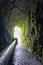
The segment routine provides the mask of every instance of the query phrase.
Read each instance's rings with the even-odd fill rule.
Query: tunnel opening
[[[14,29],[14,38],[17,38],[19,44],[21,41],[21,28],[17,26],[15,26]]]

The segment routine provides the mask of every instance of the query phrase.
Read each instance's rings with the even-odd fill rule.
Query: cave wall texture
[[[14,26],[16,26],[16,25],[20,27],[22,31],[23,37],[22,36],[22,41],[26,46],[26,47],[30,48],[31,46],[32,52],[39,60],[42,60],[43,58],[43,46],[42,48],[43,44],[43,1],[41,0],[2,0],[4,1],[0,0],[0,52],[5,48],[11,43],[13,39],[13,37],[14,33],[13,35],[14,30]]]

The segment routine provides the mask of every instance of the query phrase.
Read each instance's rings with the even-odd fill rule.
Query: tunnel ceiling
[[[27,15],[29,15],[29,12],[32,6],[32,4],[34,4],[39,0],[2,0],[4,1],[0,0],[0,5],[2,6],[0,6],[4,11],[4,12],[7,16],[7,14],[11,13],[9,14],[13,13],[11,11],[16,9],[23,13]],[[9,16],[10,15],[8,15],[8,16]]]
[[[18,9],[22,12],[27,13],[25,14],[29,14],[29,11],[31,7],[32,2],[35,3],[31,0],[2,0],[4,1],[0,0],[0,4],[3,8],[4,6],[4,10],[6,8],[9,12],[9,10],[13,10],[13,8],[17,8]]]

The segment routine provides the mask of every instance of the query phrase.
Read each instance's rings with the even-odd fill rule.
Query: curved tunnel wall
[[[43,36],[42,32],[43,32],[43,23],[42,22],[43,20],[42,19],[43,17],[42,14],[40,13],[40,8],[42,9],[41,12],[43,11],[43,7],[41,8],[42,5],[41,4],[40,2],[38,3],[38,2],[37,3],[34,3],[35,1],[34,2],[33,1],[31,2],[31,1],[28,1],[28,3],[27,3],[27,1],[25,1],[26,5],[25,7],[24,6],[22,6],[23,4],[22,4],[23,2],[21,3],[22,5],[19,4],[21,6],[17,8],[16,6],[11,5],[13,3],[14,4],[15,3],[10,1],[9,2],[6,2],[0,6],[0,47],[1,48],[0,51],[1,51],[8,45],[12,42],[12,38],[13,38],[13,31],[15,30],[13,28],[14,28],[14,26],[16,26],[16,25],[22,28],[21,28],[23,32],[23,38],[22,38],[24,43],[26,44],[26,46],[28,46],[29,47],[28,44],[30,43],[30,41],[32,42],[31,45],[33,51],[34,50],[33,53],[34,53],[34,51],[36,52],[35,55],[39,55],[37,57],[40,56],[40,51],[39,50],[37,51],[34,50],[34,47],[35,49],[37,48],[37,49],[39,49],[40,45],[42,46],[43,41],[39,39],[43,39],[42,35]],[[19,0],[18,0],[18,2],[16,2],[15,4],[17,4],[18,7]],[[40,19],[40,15],[39,14],[41,14],[42,18]],[[21,8],[21,7],[24,7],[24,8]],[[42,53],[42,50],[41,50],[41,53]],[[39,47],[37,48],[38,45]],[[24,34],[24,32],[26,33]],[[37,39],[39,40],[37,41]],[[14,7],[14,8],[11,8]],[[29,5],[28,4],[29,3]],[[21,11],[21,10],[23,10]],[[17,12],[17,11],[19,11]],[[27,15],[27,14],[29,14]],[[20,22],[18,23],[18,22]],[[25,24],[27,24],[25,25]],[[29,32],[27,33],[27,32]],[[29,42],[27,43],[27,42]],[[37,43],[39,43],[37,44]],[[36,44],[34,45],[34,44]],[[4,45],[6,45],[4,46]],[[41,48],[42,49],[42,47]],[[17,0],[16,0],[17,1]],[[30,4],[31,3],[31,4]],[[39,3],[40,3],[40,4]],[[37,6],[36,6],[37,5]],[[30,7],[30,8],[29,7]],[[25,9],[24,9],[25,8]],[[35,11],[36,10],[36,11]],[[22,12],[22,13],[21,13]],[[26,41],[25,40],[26,40]],[[25,42],[24,41],[25,41]],[[41,43],[42,42],[42,43]],[[35,48],[36,47],[36,48]],[[42,54],[41,55],[42,55]]]

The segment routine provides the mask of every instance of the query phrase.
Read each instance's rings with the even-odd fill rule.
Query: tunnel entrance
[[[22,42],[21,41],[21,28],[17,26],[15,26],[14,29],[14,38],[17,38],[18,39],[18,43]]]

